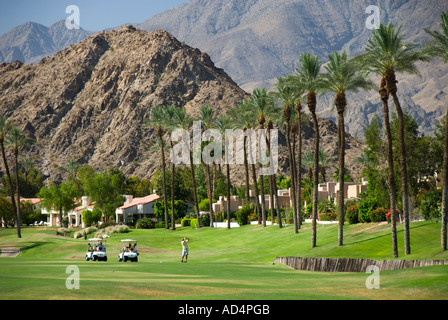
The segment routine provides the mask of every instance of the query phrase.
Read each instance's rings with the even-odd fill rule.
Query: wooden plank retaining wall
[[[448,265],[448,260],[384,260],[362,259],[338,258],[312,258],[290,257],[277,257],[273,262],[281,263],[297,270],[317,271],[326,272],[366,272],[368,266],[374,265],[378,267],[380,271],[401,269],[437,265]]]

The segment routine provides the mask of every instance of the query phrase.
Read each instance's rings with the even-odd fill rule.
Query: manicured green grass
[[[86,240],[57,236],[54,228],[29,227],[23,229],[22,238],[18,239],[14,229],[0,229],[0,247],[13,246],[22,248],[17,258],[0,258],[0,299],[43,299],[47,300],[68,299],[103,299],[250,300],[344,299],[448,299],[448,266],[439,266],[380,272],[380,290],[368,290],[365,285],[369,273],[331,273],[298,271],[274,262],[275,257],[289,256],[308,257],[336,257],[386,259],[392,259],[390,224],[370,224],[348,225],[344,227],[344,246],[337,247],[337,225],[318,225],[317,248],[311,248],[311,226],[305,224],[298,234],[294,234],[292,225],[282,229],[275,226],[264,227],[257,225],[231,229],[204,228],[200,229],[180,228],[174,231],[162,229],[134,230],[127,234],[113,234],[107,241],[108,262],[85,262]],[[448,259],[448,252],[440,252],[440,223],[419,222],[411,224],[412,255],[404,256],[402,226],[398,228],[400,259]],[[120,240],[128,238],[138,240],[139,262],[118,262],[117,256],[121,246]],[[66,281],[71,274],[66,272],[66,268],[73,265],[79,269],[80,281],[80,290],[67,290]],[[185,236],[190,238],[190,254],[188,263],[180,263],[181,251],[180,239]]]

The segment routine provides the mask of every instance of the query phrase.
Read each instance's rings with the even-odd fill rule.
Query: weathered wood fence
[[[277,257],[273,262],[281,263],[297,270],[317,271],[326,272],[366,272],[368,266],[372,266],[373,265],[378,267],[380,271],[428,266],[439,265],[448,265],[448,260],[384,260],[362,259],[338,258],[312,258],[290,257]]]

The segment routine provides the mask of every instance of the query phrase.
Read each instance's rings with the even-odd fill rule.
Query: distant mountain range
[[[345,50],[352,56],[363,52],[372,31],[366,27],[366,21],[371,13],[366,13],[367,6],[377,5],[380,12],[380,22],[401,25],[407,41],[424,42],[429,38],[423,29],[438,29],[441,13],[448,10],[448,2],[444,0],[421,1],[417,0],[274,0],[193,0],[189,2],[157,15],[136,26],[145,30],[164,29],[171,33],[179,39],[210,54],[216,65],[222,68],[245,90],[249,92],[258,87],[272,88],[277,78],[294,72],[301,53],[306,52],[318,55],[323,62],[327,61],[327,56],[333,51]],[[430,63],[420,64],[421,76],[398,75],[399,85],[399,93],[406,111],[419,123],[421,132],[431,135],[435,125],[445,113],[448,96],[448,64],[444,65],[438,59]],[[351,95],[346,115],[347,129],[353,135],[362,137],[366,126],[375,114],[381,114],[382,108],[378,93],[374,90]],[[319,116],[335,120],[337,115],[333,109],[332,95],[319,98],[318,108]]]
[[[83,30],[83,28],[68,30],[65,25],[65,20],[61,20],[48,27],[44,26],[40,24],[32,22],[25,23],[14,28],[10,31],[0,36],[0,62],[12,62],[18,60],[24,63],[37,63],[43,58],[54,54],[59,51],[64,49],[73,44],[85,39],[96,32]]]
[[[418,0],[274,0],[192,0],[133,26],[147,31],[161,29],[166,30],[182,42],[208,53],[217,67],[224,69],[241,88],[250,93],[254,88],[263,87],[271,89],[277,78],[294,72],[300,53],[307,52],[318,54],[324,63],[331,51],[347,50],[350,56],[363,52],[372,31],[366,28],[365,22],[369,15],[365,9],[370,5],[377,5],[380,11],[380,22],[401,25],[408,41],[423,42],[429,39],[423,28],[437,29],[441,12],[448,10],[447,0],[422,1]],[[405,110],[419,123],[420,129],[424,134],[432,134],[435,125],[444,114],[446,109],[448,86],[448,64],[444,65],[438,59],[430,63],[419,64],[421,76],[398,75],[400,96]],[[17,60],[28,63],[33,63],[89,36],[94,32],[82,30],[67,30],[62,20],[48,28],[35,23],[27,23],[17,27],[0,37],[0,61],[11,62]],[[346,116],[347,131],[356,136],[362,137],[366,126],[375,114],[381,115],[382,110],[378,93],[374,90],[350,95]],[[332,96],[319,97],[318,110],[321,117],[334,120],[336,116],[332,106]]]

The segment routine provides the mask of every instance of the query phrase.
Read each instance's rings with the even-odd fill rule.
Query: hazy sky
[[[91,31],[99,31],[106,28],[115,27],[127,23],[139,23],[144,21],[156,14],[164,11],[180,4],[188,2],[190,0],[0,0],[0,35],[10,30],[16,26],[29,21],[40,23],[48,27],[54,23],[62,19],[66,19],[71,15],[66,13],[66,8],[71,5],[75,5],[79,8],[80,14],[80,24],[81,28]]]

